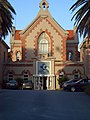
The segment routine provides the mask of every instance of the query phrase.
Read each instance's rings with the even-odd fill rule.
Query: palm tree
[[[74,25],[78,26],[77,27],[77,32],[81,33],[80,34],[81,37],[83,34],[84,39],[86,36],[90,37],[90,0],[77,0],[72,6],[70,9],[73,13],[76,9],[77,10],[74,15],[73,14],[72,20],[75,19]]]
[[[8,32],[11,32],[12,24],[13,24],[12,20],[14,19],[12,15],[13,14],[11,13],[16,14],[15,10],[14,9],[11,5],[7,0],[0,0],[0,38],[1,40],[3,36],[4,40],[7,34],[8,36]]]

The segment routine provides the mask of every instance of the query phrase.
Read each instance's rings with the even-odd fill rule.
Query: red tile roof
[[[66,30],[69,32],[69,36],[68,36],[67,40],[74,40],[74,31],[72,30]]]
[[[20,34],[18,33],[22,30],[16,30],[15,33],[15,40],[20,40]]]

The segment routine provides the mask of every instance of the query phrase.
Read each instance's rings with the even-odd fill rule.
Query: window
[[[39,44],[39,53],[48,53],[48,41],[44,39],[42,39]]]
[[[44,1],[42,4],[42,8],[45,9],[46,7],[46,3]]]
[[[75,79],[78,79],[79,77],[78,73],[77,75],[76,73],[74,76]]]
[[[24,80],[28,80],[28,76],[29,77],[27,72],[25,72],[24,75]]]
[[[19,61],[20,59],[20,52],[16,52],[16,61]]]
[[[59,74],[59,78],[62,78],[64,76],[64,72],[62,70]]]
[[[68,60],[72,60],[73,57],[72,52],[68,52],[68,57],[67,55],[68,59],[67,57]]]
[[[8,80],[13,80],[13,73],[11,72],[9,72],[8,76]]]
[[[44,54],[49,53],[49,39],[48,35],[44,32],[39,36],[38,43],[38,50],[39,54]]]

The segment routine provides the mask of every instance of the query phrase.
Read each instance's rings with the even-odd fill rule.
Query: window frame
[[[23,76],[23,80],[29,80],[29,75],[26,71]]]
[[[49,52],[49,45],[48,40],[44,39],[41,39],[39,43],[39,54],[45,54]]]
[[[8,78],[9,82],[11,80],[13,80],[13,74],[14,73],[10,72],[8,74]]]

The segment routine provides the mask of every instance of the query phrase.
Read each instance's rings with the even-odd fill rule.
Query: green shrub
[[[61,86],[64,82],[69,80],[67,76],[64,76],[61,78],[56,79],[58,80],[58,84]]]

